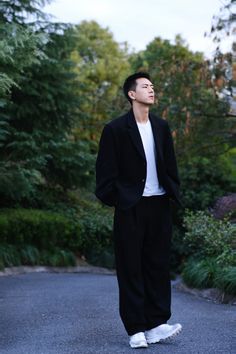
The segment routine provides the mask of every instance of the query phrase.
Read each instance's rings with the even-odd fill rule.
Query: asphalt
[[[118,314],[118,291],[116,278],[114,275],[88,274],[33,273],[31,274],[12,275],[0,278],[0,354],[120,354],[127,353],[150,354],[154,353],[163,354],[236,354],[236,307],[231,305],[218,304],[172,289],[172,317],[169,323],[181,322],[183,329],[182,333],[171,341],[151,345],[146,349],[131,349],[128,345],[128,338]]]

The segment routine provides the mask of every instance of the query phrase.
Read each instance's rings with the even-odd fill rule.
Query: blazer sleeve
[[[180,185],[180,181],[179,177],[178,170],[175,153],[172,135],[169,126],[167,122],[166,129],[165,144],[164,153],[166,165],[166,171],[168,175],[178,186]]]
[[[108,125],[106,125],[103,130],[100,140],[97,158],[96,163],[96,186],[95,195],[105,204],[109,206],[115,206],[117,203],[117,193],[115,185],[117,178],[118,174],[117,155],[115,147],[115,143],[112,128]]]

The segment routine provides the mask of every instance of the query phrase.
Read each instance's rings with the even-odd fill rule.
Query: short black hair
[[[128,94],[129,91],[131,90],[135,91],[137,83],[136,80],[140,78],[145,78],[151,81],[151,79],[149,73],[145,72],[137,72],[126,78],[126,79],[123,86],[123,91],[125,96],[132,105],[132,101]]]

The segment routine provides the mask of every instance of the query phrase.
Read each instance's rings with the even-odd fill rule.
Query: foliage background
[[[172,130],[182,185],[183,210],[173,209],[174,229],[172,267],[174,272],[182,270],[186,260],[191,254],[192,246],[182,242],[186,227],[183,222],[186,207],[192,211],[209,210],[219,196],[236,191],[235,117],[229,114],[230,102],[227,95],[222,95],[223,91],[233,87],[235,80],[224,80],[227,65],[234,65],[229,52],[223,56],[218,47],[213,61],[205,59],[202,53],[195,53],[189,50],[188,46],[180,36],[176,36],[175,44],[159,37],[154,38],[143,51],[132,52],[126,43],[116,43],[111,32],[94,21],[84,21],[77,25],[53,23],[43,11],[43,6],[48,2],[43,0],[0,0],[0,7],[0,189],[0,266],[45,263],[59,265],[76,263],[76,257],[84,258],[95,264],[114,267],[112,244],[112,210],[101,205],[94,197],[95,171],[95,162],[100,134],[105,123],[128,110],[129,106],[122,94],[122,84],[126,76],[137,70],[149,71],[157,90],[158,102],[152,111],[168,121]],[[217,31],[222,30],[217,19],[211,31],[217,39]]]

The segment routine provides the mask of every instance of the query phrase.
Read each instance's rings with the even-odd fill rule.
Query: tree
[[[208,206],[214,199],[230,186],[228,179],[228,168],[224,167],[223,172],[212,177],[209,181],[205,169],[212,165],[223,166],[220,155],[227,149],[230,142],[229,134],[231,127],[227,119],[227,103],[218,99],[215,93],[211,78],[212,74],[209,61],[205,61],[201,53],[192,53],[178,35],[175,44],[157,37],[149,44],[145,50],[133,56],[132,63],[134,70],[148,70],[155,84],[158,98],[158,105],[153,109],[158,115],[168,120],[172,129],[179,164],[182,183],[183,205],[190,208],[200,208]]]
[[[37,177],[34,170],[30,172],[23,167],[21,168],[16,164],[11,159],[6,151],[6,147],[12,135],[11,117],[8,113],[8,108],[11,104],[11,93],[14,87],[20,89],[20,83],[24,70],[34,64],[39,64],[40,60],[45,56],[41,49],[42,45],[47,41],[47,36],[41,33],[36,33],[29,27],[24,27],[17,23],[13,23],[8,19],[11,11],[5,11],[11,7],[4,1],[0,1],[0,66],[2,71],[0,75],[0,107],[1,111],[0,120],[0,153],[1,157],[0,170],[0,194],[14,199],[19,197],[28,195],[32,192],[33,186],[33,179],[36,184]]]
[[[105,122],[109,121],[116,113],[114,107],[114,100],[117,96],[122,82],[130,69],[128,61],[128,55],[126,45],[121,46],[114,40],[112,35],[109,30],[101,27],[94,21],[89,22],[84,21],[75,28],[76,47],[73,53],[72,58],[76,65],[76,73],[78,73],[77,88],[77,92],[79,99],[78,122],[76,129],[74,129],[74,133],[77,138],[81,139],[82,137],[90,142],[95,142],[95,148],[100,136],[101,130]]]
[[[236,116],[236,43],[234,39],[236,28],[236,0],[225,0],[218,15],[213,16],[212,25],[210,35],[216,44],[215,54],[213,60],[213,70],[215,86],[216,91],[220,99],[226,100],[229,104],[230,108],[228,113],[232,120],[233,120],[232,116]],[[235,128],[232,132],[232,139],[234,141],[236,134]],[[228,44],[227,47],[223,44]]]
[[[73,63],[70,58],[74,43],[71,26],[47,23],[44,16],[38,8],[45,1],[22,1],[0,2],[1,10],[4,6],[4,14],[1,13],[1,43],[6,49],[1,58],[3,63],[2,98],[4,102],[1,113],[2,141],[0,152],[2,159],[2,171],[0,185],[1,205],[8,205],[17,202],[36,205],[41,190],[46,188],[65,189],[76,186],[82,181],[89,182],[89,172],[87,148],[79,142],[74,141],[71,132],[75,119],[78,103],[75,84],[76,75],[73,71]],[[26,19],[28,15],[37,19],[29,24]],[[12,31],[7,39],[3,35],[7,32]],[[6,39],[8,46],[4,46]]]
[[[132,62],[135,70],[148,70],[155,84],[158,98],[158,104],[155,109],[159,115],[169,120],[172,127],[174,136],[176,143],[178,155],[187,157],[193,154],[201,154],[205,156],[214,155],[218,151],[222,152],[222,143],[227,140],[227,132],[223,133],[226,128],[226,123],[224,119],[226,105],[218,100],[214,93],[211,81],[211,75],[209,63],[204,60],[201,53],[192,53],[183,43],[180,37],[177,37],[174,46],[169,41],[156,38],[147,46],[146,50],[135,55]]]

